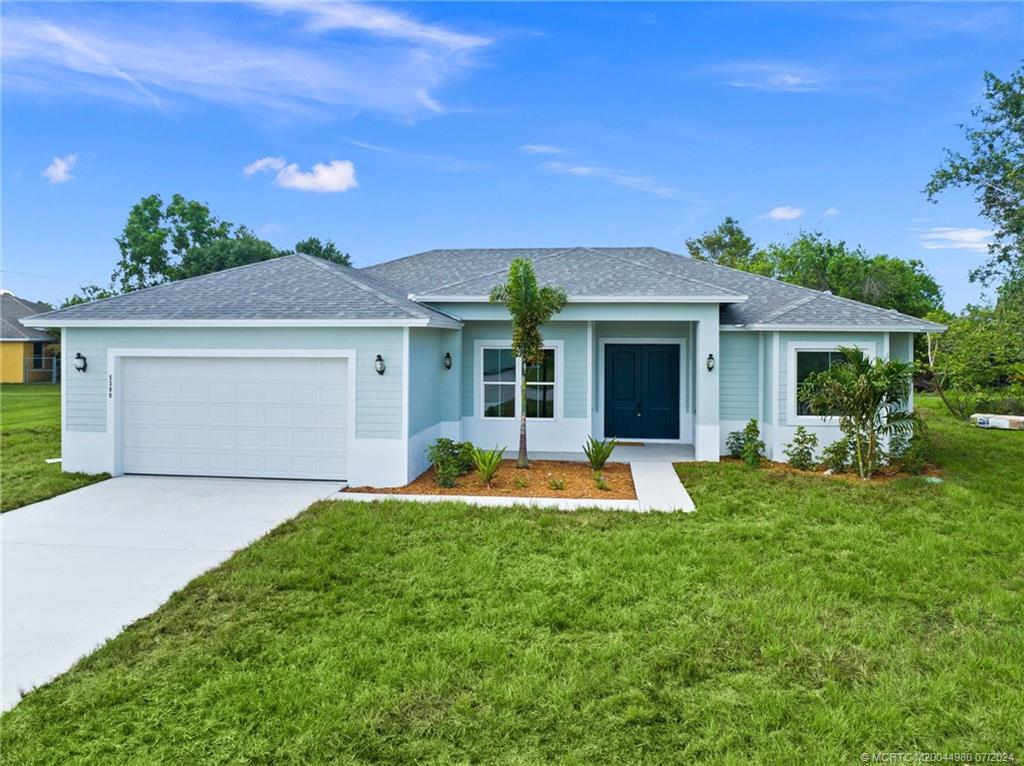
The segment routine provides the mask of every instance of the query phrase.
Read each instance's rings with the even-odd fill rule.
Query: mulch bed
[[[826,474],[823,470],[803,470],[795,468],[787,463],[767,461],[763,462],[758,470],[766,470],[773,473],[786,474],[808,477],[831,478],[861,484],[881,484],[900,479],[930,477],[941,477],[942,473],[939,468],[933,465],[927,465],[922,472],[914,474],[883,467],[874,473],[870,479],[862,480],[854,467],[843,473]],[[742,462],[739,458],[721,457],[722,462]]]
[[[603,474],[609,490],[598,490],[589,464],[565,461],[531,460],[529,469],[517,469],[514,460],[503,460],[489,489],[475,471],[458,478],[456,487],[444,488],[435,484],[433,468],[427,470],[411,483],[402,487],[383,489],[364,487],[347,488],[346,492],[395,494],[400,495],[454,495],[591,499],[635,499],[636,496],[629,464],[606,464]],[[553,480],[564,482],[564,489],[555,489],[549,484]],[[515,480],[526,481],[523,487],[516,486]]]

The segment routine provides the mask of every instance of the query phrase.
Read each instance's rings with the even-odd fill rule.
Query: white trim
[[[42,320],[25,326],[40,327],[248,327],[262,328],[267,327],[441,327],[455,329],[462,327],[463,322],[453,319],[432,319],[251,319],[147,319],[95,320],[86,319]]]
[[[773,372],[772,387],[772,418],[773,434],[775,429],[780,423],[780,408],[779,404],[780,396],[780,366],[781,362],[780,353],[780,336],[778,331],[772,332],[772,368]]]
[[[758,422],[764,422],[764,386],[765,382],[764,378],[765,374],[764,367],[764,336],[759,334],[757,339],[758,347],[758,374],[757,378],[758,384]]]
[[[869,359],[874,359],[876,355],[876,346],[875,342],[859,343],[847,343],[829,340],[831,341],[790,341],[786,343],[787,363],[787,411],[786,424],[791,426],[802,425],[838,426],[838,418],[834,416],[797,415],[796,356],[799,351],[837,351],[842,347],[848,347],[857,348],[865,352]]]
[[[869,324],[849,325],[808,324],[804,325],[761,324],[756,323],[744,325],[722,325],[719,330],[727,332],[756,331],[799,331],[822,332],[904,332],[913,333],[944,332],[948,327],[944,325],[873,325]]]
[[[745,295],[735,294],[731,295],[719,295],[697,296],[688,295],[668,296],[612,295],[567,295],[568,303],[668,303],[672,304],[683,303],[695,303],[699,304],[718,303],[743,303],[749,298]],[[439,295],[429,294],[425,295],[411,294],[407,297],[415,302],[462,303],[491,303],[489,296],[473,295]]]
[[[888,360],[890,357],[890,333],[886,332],[883,336],[883,340],[882,355],[883,359]]]
[[[587,416],[589,420],[593,417],[594,407],[594,381],[593,377],[595,373],[593,361],[594,339],[594,320],[587,320]]]
[[[61,452],[62,460],[65,453],[66,444],[67,420],[67,375],[69,366],[75,372],[72,365],[66,365],[67,358],[66,354],[67,350],[67,333],[61,333],[60,338],[61,350],[60,401],[61,425]]]
[[[51,335],[41,336],[24,337],[16,338],[0,338],[0,342],[23,343],[52,343],[56,341],[55,337]]]
[[[511,417],[484,417],[483,377],[483,349],[510,349],[512,344],[510,339],[478,339],[474,341],[473,365],[474,387],[473,417],[486,422],[509,422],[518,420],[521,416],[521,406],[522,364],[520,358],[516,357],[515,399],[514,397],[515,414]],[[564,396],[564,340],[545,340],[541,349],[555,351],[555,405],[554,418],[527,418],[528,422],[548,423],[561,421],[564,416],[563,400]]]
[[[122,386],[120,360],[125,357],[224,357],[243,358],[247,357],[266,358],[343,358],[347,360],[348,394],[348,428],[346,454],[348,462],[347,473],[351,474],[351,460],[355,451],[356,429],[356,365],[357,357],[355,349],[283,349],[137,348],[107,348],[107,405],[105,434],[112,475],[122,475],[120,399]],[[403,374],[407,377],[408,371],[403,369]]]
[[[643,437],[636,438],[648,443],[675,443],[693,444],[686,437],[694,437],[687,432],[689,423],[684,403],[687,399],[689,366],[687,360],[688,338],[629,338],[601,337],[598,342],[598,402],[601,408],[597,412],[601,438],[605,438],[605,367],[606,345],[611,344],[642,345],[679,345],[679,351],[679,436],[675,439],[654,439]]]
[[[403,360],[402,378],[401,382],[402,386],[402,432],[407,443],[407,447],[403,452],[403,473],[409,477],[409,458],[408,441],[411,437],[410,430],[410,396],[409,385],[411,369],[410,364],[410,328],[406,326],[403,330],[403,346],[402,350]],[[410,477],[410,481],[416,477]]]

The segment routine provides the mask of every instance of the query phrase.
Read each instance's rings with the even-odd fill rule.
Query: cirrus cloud
[[[243,175],[249,177],[262,172],[275,172],[275,184],[281,187],[304,191],[325,193],[342,192],[358,186],[354,164],[348,160],[332,160],[327,163],[315,163],[310,171],[302,171],[296,163],[288,163],[283,157],[267,156],[253,162],[243,168]]]
[[[987,252],[993,232],[989,230],[972,227],[934,227],[926,232],[917,235],[922,248],[929,250],[965,249],[980,252]]]

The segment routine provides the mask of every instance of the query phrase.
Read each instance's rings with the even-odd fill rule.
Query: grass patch
[[[10,510],[108,478],[108,474],[63,473],[59,463],[47,464],[45,459],[61,457],[60,384],[1,384],[0,389],[0,490],[0,512]]]
[[[858,761],[862,751],[1024,751],[1024,552],[1024,434],[975,430],[950,420],[925,400],[946,478],[939,486],[912,479],[860,486],[842,481],[758,471],[737,464],[685,465],[680,470],[700,510],[692,515],[527,511],[440,504],[322,502],[201,578],[53,683],[32,693],[1,719],[0,748],[10,763],[406,763],[410,762],[599,763]]]

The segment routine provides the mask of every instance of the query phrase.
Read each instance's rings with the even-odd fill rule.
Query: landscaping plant
[[[799,388],[800,399],[808,403],[812,413],[825,417],[838,416],[841,432],[851,440],[856,468],[861,478],[869,478],[879,465],[883,440],[903,434],[912,433],[916,417],[906,408],[913,374],[913,365],[896,360],[870,359],[858,348],[840,348],[845,360],[824,371],[810,374]]]
[[[565,307],[568,301],[566,294],[560,287],[550,285],[538,286],[532,262],[524,258],[515,258],[510,262],[507,282],[493,288],[489,298],[492,302],[505,304],[510,314],[512,323],[512,350],[522,364],[520,387],[520,432],[517,468],[529,468],[527,450],[527,371],[541,360],[543,341],[540,328]]]
[[[440,487],[454,487],[458,477],[464,475],[475,467],[474,453],[475,447],[469,442],[458,442],[445,438],[438,438],[427,449],[426,454],[435,471],[435,481]]]
[[[474,448],[472,456],[476,469],[484,483],[490,488],[492,487],[492,481],[495,474],[501,463],[505,449],[496,447],[492,450],[485,450],[481,448]]]
[[[588,459],[591,468],[595,475],[599,476],[617,444],[616,439],[599,440],[591,435],[583,446],[583,450]]]
[[[823,450],[822,455],[821,466],[827,470],[831,470],[834,473],[841,473],[845,471],[849,468],[850,462],[851,444],[849,439],[844,436],[828,445]]]
[[[793,439],[782,452],[787,456],[790,465],[801,470],[813,470],[816,464],[815,459],[815,453],[817,449],[819,440],[817,435],[808,431],[804,426],[798,426],[795,430]]]
[[[551,477],[548,482],[548,485],[550,489],[558,491],[564,490],[566,485],[564,480],[557,478]]]
[[[757,420],[752,417],[741,431],[731,432],[727,438],[727,447],[732,457],[741,459],[751,467],[759,467],[762,461],[765,448],[764,442],[760,438],[759,426]]]

